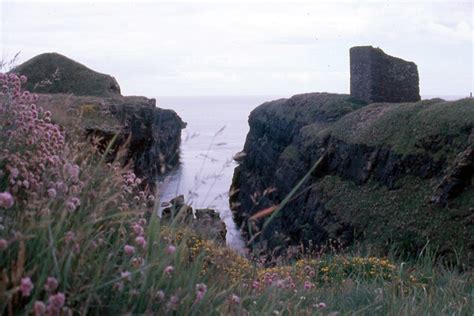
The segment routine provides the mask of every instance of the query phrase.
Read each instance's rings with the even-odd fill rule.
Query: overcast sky
[[[20,51],[19,63],[43,52],[58,52],[76,60],[95,70],[113,75],[118,80],[124,94],[153,96],[172,95],[289,95],[305,92],[323,91],[349,93],[349,48],[358,45],[371,45],[380,47],[387,53],[417,63],[420,75],[421,95],[467,95],[473,90],[473,2],[439,1],[290,1],[248,1],[228,2],[223,0],[211,2],[191,1],[174,2],[118,1],[37,1],[29,2],[0,0],[0,34],[1,59],[7,60]]]

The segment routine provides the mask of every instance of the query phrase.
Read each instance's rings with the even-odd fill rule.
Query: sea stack
[[[369,103],[380,102],[415,102],[420,100],[419,89],[419,78],[416,64],[402,59],[385,54],[380,48],[375,48],[371,46],[358,46],[350,48],[350,92],[351,96]]]

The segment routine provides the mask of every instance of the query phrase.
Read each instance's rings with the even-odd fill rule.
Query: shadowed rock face
[[[231,191],[230,202],[236,224],[243,228],[244,237],[250,239],[249,230],[258,235],[253,246],[262,247],[268,251],[284,251],[290,245],[321,245],[332,239],[346,246],[357,240],[381,248],[394,246],[408,253],[415,253],[430,240],[430,244],[438,246],[441,253],[453,254],[454,249],[464,249],[464,259],[473,264],[474,236],[473,214],[474,196],[473,178],[474,174],[474,100],[466,99],[452,102],[436,99],[412,103],[375,103],[367,105],[347,95],[311,93],[265,103],[253,110],[249,118],[250,129],[239,164],[235,169]],[[274,217],[265,230],[261,231],[265,218],[254,221],[248,219],[260,211],[281,203],[318,161],[322,161],[282,209]]]
[[[135,96],[122,96],[118,84],[114,78],[108,75],[98,73],[64,56],[53,53],[39,55],[13,69],[15,73],[27,76],[28,80],[25,86],[26,90],[37,92],[39,97],[37,104],[53,113],[52,119],[65,128],[70,130],[79,126],[88,138],[100,138],[100,145],[106,147],[108,142],[115,137],[113,150],[110,159],[114,159],[121,149],[120,155],[121,161],[125,164],[131,163],[136,174],[152,186],[157,177],[165,174],[179,164],[179,154],[181,131],[186,125],[174,111],[156,107],[156,100]]]
[[[55,53],[45,53],[35,57],[16,67],[11,71],[20,75],[24,75],[28,77],[28,81],[24,87],[27,91],[39,93],[71,93],[75,95],[104,96],[103,97],[117,96],[120,95],[120,88],[118,82],[111,76],[94,71],[79,63],[62,55]]]
[[[113,155],[109,158],[114,159],[118,149],[122,148],[126,151],[121,154],[122,162],[126,164],[131,163],[136,174],[151,184],[159,177],[176,167],[179,163],[179,155],[181,131],[186,125],[173,110],[162,109],[155,106],[155,100],[143,97],[129,96],[106,97],[80,96],[61,94],[39,94],[37,104],[53,113],[53,120],[67,129],[75,128],[78,124],[88,137],[97,137],[101,139],[102,147],[106,147],[108,142],[115,137]]]
[[[387,55],[381,49],[370,46],[361,46],[350,48],[350,92],[352,96],[369,103],[378,102],[415,102],[420,100],[419,89],[419,80],[417,67],[415,63],[406,61],[398,58]]]

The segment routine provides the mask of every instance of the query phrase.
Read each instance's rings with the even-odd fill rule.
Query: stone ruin
[[[350,94],[354,97],[369,103],[378,102],[415,102],[420,100],[419,89],[419,79],[417,67],[415,63],[406,61],[386,54],[379,48],[375,48],[371,46],[359,46],[350,48]]]

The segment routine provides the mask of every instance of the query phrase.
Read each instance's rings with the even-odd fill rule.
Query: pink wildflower
[[[7,249],[8,245],[8,244],[7,240],[3,239],[0,239],[0,251],[3,251]]]
[[[75,204],[71,202],[67,202],[66,205],[66,206],[70,212],[74,211],[76,209],[76,205]]]
[[[324,302],[320,302],[318,305],[318,308],[326,308],[327,306]]]
[[[179,302],[179,298],[177,296],[173,295],[172,297],[171,295],[169,302],[167,304],[167,308],[173,310],[177,309],[178,304]]]
[[[167,254],[169,255],[173,254],[176,250],[176,247],[172,245],[168,245],[167,249],[166,250]]]
[[[28,277],[21,279],[20,290],[23,296],[27,297],[30,296],[31,292],[34,287],[34,286],[30,278]]]
[[[41,316],[45,314],[46,310],[46,305],[41,301],[36,301],[34,304],[33,311],[34,309],[34,315],[37,316]]]
[[[144,231],[143,227],[137,223],[136,222],[133,226],[133,229],[136,235],[140,236],[143,235]]]
[[[304,289],[307,290],[314,288],[315,285],[312,283],[308,281],[305,281],[304,284]]]
[[[11,175],[13,179],[17,178],[19,174],[19,170],[16,168],[12,168],[10,171],[10,175]]]
[[[52,277],[48,277],[45,286],[45,290],[48,292],[54,292],[58,287],[58,282],[56,278]]]
[[[135,247],[134,247],[130,245],[125,245],[124,247],[124,251],[126,255],[133,255],[135,252]]]
[[[173,266],[168,266],[164,269],[164,273],[169,276],[171,276],[171,275],[174,271],[175,270]]]
[[[55,198],[57,194],[56,190],[53,188],[51,188],[47,190],[48,196],[51,198]]]
[[[164,291],[160,290],[158,292],[157,290],[156,297],[161,301],[163,301],[165,299],[165,295]]]
[[[255,281],[252,282],[252,289],[259,289],[260,287],[260,282],[255,280]]]
[[[147,247],[146,246],[146,241],[144,237],[142,236],[137,236],[135,240],[137,244],[138,245],[143,248]]]
[[[56,294],[51,296],[50,297],[48,301],[51,308],[56,311],[60,310],[64,305],[65,303],[65,295],[62,293],[60,292]]]
[[[67,167],[67,171],[73,182],[78,182],[79,180],[80,169],[78,165],[74,165],[68,164],[65,166]]]
[[[0,206],[1,208],[5,208],[7,209],[12,207],[14,203],[13,196],[8,192],[1,192],[0,195]]]
[[[195,301],[196,303],[202,300],[204,297],[207,291],[207,287],[204,283],[200,283],[196,285],[196,297]]]
[[[121,278],[125,279],[129,281],[131,281],[131,273],[128,271],[123,271],[125,272],[121,272]]]

